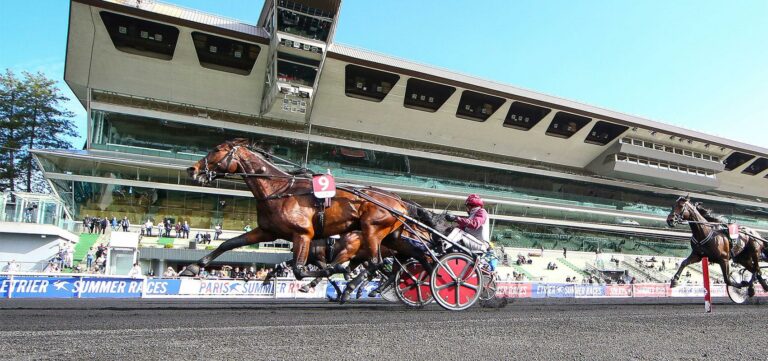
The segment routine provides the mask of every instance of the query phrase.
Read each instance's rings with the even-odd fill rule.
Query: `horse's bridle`
[[[685,198],[685,202],[681,208],[681,211],[678,213],[673,209],[671,213],[673,216],[673,224],[700,224],[711,225],[715,223],[709,222],[702,222],[689,220],[685,220],[683,215],[687,211],[690,215],[695,211],[695,207]],[[705,238],[701,240],[697,240],[692,233],[691,239],[692,243],[697,244],[701,246],[709,242],[714,237],[717,232],[714,227],[710,227],[709,231]],[[682,198],[677,200],[679,202]]]
[[[231,147],[227,154],[220,160],[214,164],[216,169],[222,167],[222,163],[225,162],[222,169],[227,170],[230,168],[233,162],[237,162],[239,168],[243,169],[244,173],[219,173],[209,168],[208,154],[203,160],[205,164],[203,171],[210,184],[217,176],[235,176],[254,177],[274,179],[281,178],[290,179],[286,186],[270,195],[259,200],[269,200],[290,197],[299,194],[285,193],[295,185],[297,177],[292,175],[276,175],[252,173],[245,172],[245,169],[237,152],[241,146],[237,145]],[[257,153],[266,158],[273,157],[268,153],[260,149],[253,149],[249,147],[244,148],[253,154]]]

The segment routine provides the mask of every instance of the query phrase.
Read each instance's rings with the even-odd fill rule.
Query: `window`
[[[110,12],[102,11],[100,16],[114,45],[118,50],[129,53],[139,55],[165,60],[172,60],[178,38],[179,30],[172,26],[131,17]]]
[[[434,112],[438,110],[455,91],[454,87],[426,81],[414,78],[410,78],[407,83],[406,88],[406,95],[404,101],[404,107],[419,110],[430,112]]]
[[[277,66],[278,76],[277,74],[278,81],[285,82],[292,84],[302,85],[312,87],[316,77],[319,61],[303,58],[289,54],[278,52],[278,62]]]
[[[497,97],[471,91],[465,89],[462,93],[457,110],[456,116],[462,118],[475,121],[485,121],[507,100]]]
[[[654,144],[654,148],[655,150],[664,151],[664,146],[658,144]]]
[[[665,146],[664,149],[667,152],[674,153],[674,148],[667,146]]]
[[[617,158],[615,158],[619,161],[625,161],[627,160],[627,156],[623,154],[617,154]]]
[[[702,154],[702,159],[707,160],[711,160],[711,156],[710,156],[706,154]]]
[[[734,152],[724,160],[725,169],[729,171],[739,167],[745,163],[749,161],[755,157],[755,156],[739,152]]]
[[[683,154],[683,150],[681,149],[675,148],[674,151],[675,155],[676,154],[682,155]]]
[[[253,67],[260,52],[260,46],[213,35],[197,32],[192,32],[193,41],[200,65],[206,68],[244,75],[249,75]]]
[[[555,115],[549,127],[546,132],[547,135],[563,138],[569,138],[589,123],[592,119],[560,111],[555,114]]]
[[[312,16],[306,15],[314,12],[313,8],[302,7],[298,7],[294,10],[279,8],[277,15],[277,19],[278,31],[285,32],[306,38],[326,42],[331,28],[331,22]]]
[[[768,169],[768,159],[764,158],[759,158],[743,170],[742,173],[750,175],[756,175],[762,172],[766,169]]]
[[[688,151],[686,150],[682,153],[686,156],[692,157],[693,156],[691,151]]]
[[[379,102],[382,101],[398,81],[400,76],[396,74],[381,71],[350,64],[345,67],[345,93],[347,96]]]
[[[593,127],[585,140],[586,143],[601,145],[606,145],[628,129],[628,127],[603,121],[598,121]]]
[[[693,153],[694,158],[698,158],[700,159],[702,158],[702,154],[700,153]]]
[[[543,119],[547,115],[551,112],[551,109],[546,108],[520,102],[513,102],[511,105],[504,121],[504,126],[522,130],[529,130]]]
[[[625,144],[631,144],[631,139],[625,137],[620,139],[620,143]]]
[[[643,142],[641,140],[633,139],[632,142],[633,145],[642,146],[643,144]]]

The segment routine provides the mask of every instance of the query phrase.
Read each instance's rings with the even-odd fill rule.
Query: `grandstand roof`
[[[555,106],[561,109],[588,113],[602,119],[609,119],[630,126],[638,126],[667,133],[679,134],[692,139],[756,153],[768,154],[768,148],[761,147],[720,137],[635,116],[594,106],[509,85],[460,73],[454,71],[420,63],[338,43],[334,43],[329,48],[329,57],[361,65],[399,73],[475,90],[493,95],[520,100],[545,106]]]

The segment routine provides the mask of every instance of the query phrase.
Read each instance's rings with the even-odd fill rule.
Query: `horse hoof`
[[[755,293],[755,291],[754,287],[750,287],[749,286],[747,294],[749,298],[754,297]]]
[[[678,285],[676,280],[672,280],[670,283],[670,288],[674,288],[678,286],[676,285]]]
[[[309,289],[308,285],[305,285],[298,289],[299,292],[304,293],[308,293],[310,289]]]
[[[343,292],[339,300],[340,305],[341,304],[345,304],[349,299],[351,295],[351,293],[349,292]]]
[[[195,277],[199,274],[200,270],[200,266],[192,264],[186,267],[184,271],[179,274],[180,277]]]

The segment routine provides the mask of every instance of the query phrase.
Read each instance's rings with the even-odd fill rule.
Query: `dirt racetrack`
[[[715,303],[713,314],[705,314],[701,303],[696,300],[667,299],[628,304],[614,300],[520,300],[501,309],[475,307],[462,312],[447,312],[434,305],[417,310],[381,302],[366,302],[343,306],[324,302],[272,302],[241,300],[0,300],[0,355],[4,359],[164,360],[169,359],[260,360],[512,360],[618,360],[723,359],[750,360],[765,359],[763,332],[768,306]]]

